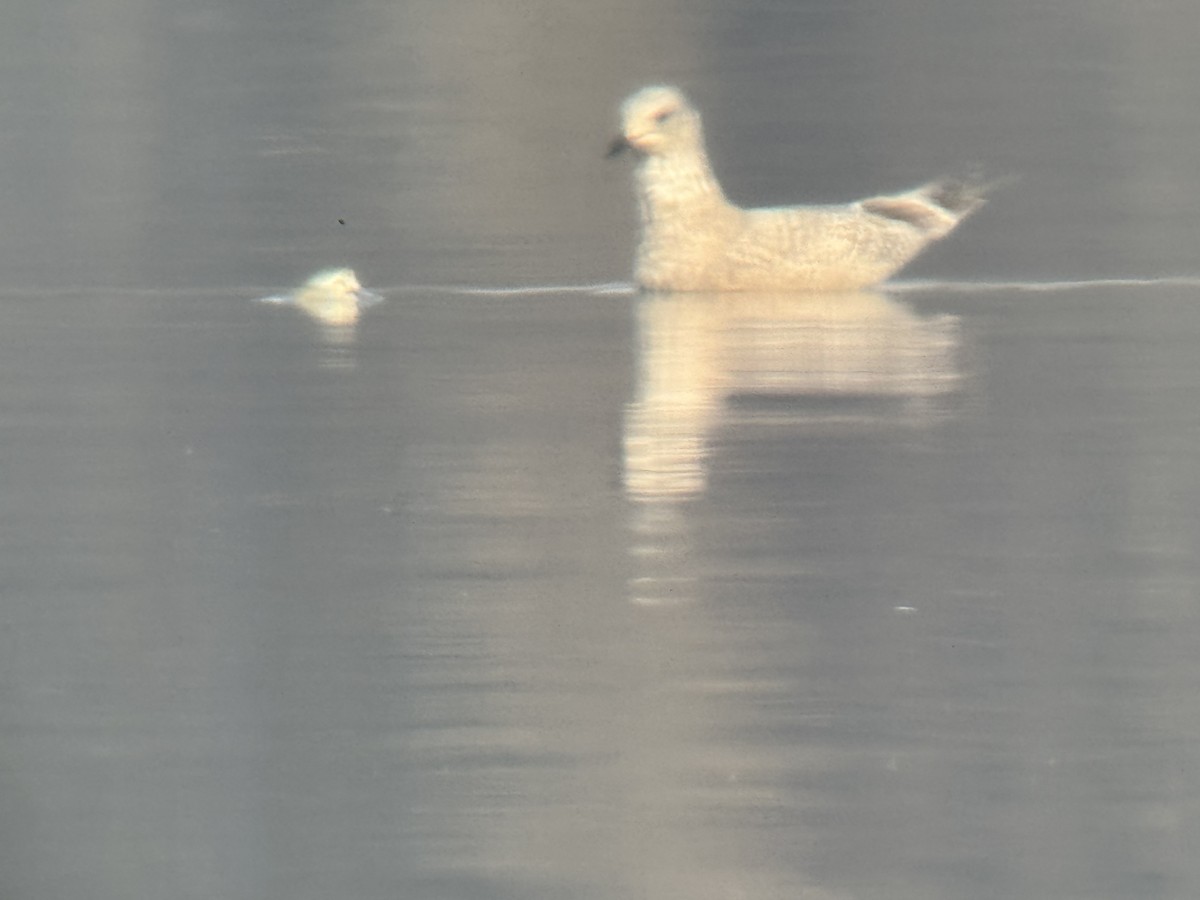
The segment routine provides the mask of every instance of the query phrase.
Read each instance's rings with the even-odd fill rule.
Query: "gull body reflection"
[[[735,484],[708,503],[710,483],[735,435],[780,437],[796,446],[795,457],[814,458],[799,447],[807,441],[833,447],[919,430],[943,420],[962,384],[959,322],[954,316],[923,315],[884,293],[857,292],[842,294],[644,294],[636,299],[639,359],[635,393],[625,410],[623,441],[624,486],[628,508],[626,601],[634,608],[642,690],[634,691],[621,754],[642,833],[654,833],[653,848],[631,847],[647,895],[697,898],[804,897],[842,900],[853,895],[822,886],[809,853],[772,841],[784,834],[825,834],[829,813],[841,814],[826,786],[843,781],[852,767],[827,744],[840,714],[823,688],[810,693],[805,677],[830,678],[822,643],[830,638],[818,608],[802,608],[829,587],[836,568],[799,534],[775,540],[777,533],[803,531],[803,509],[771,506],[771,494],[792,472],[776,472],[738,496]],[[822,494],[801,485],[780,492],[804,501]],[[773,816],[790,823],[788,830],[760,827]],[[762,866],[775,852],[787,865]]]
[[[904,304],[882,293],[861,291],[839,294],[646,294],[638,300],[639,370],[636,396],[626,409],[623,450],[625,490],[635,500],[683,500],[707,490],[712,437],[718,429],[749,419],[805,429],[843,429],[929,425],[944,413],[938,401],[955,392],[960,384],[958,319],[947,315],[923,317]]]
[[[628,586],[631,601],[640,605],[675,605],[693,600],[697,581],[691,518],[684,503],[707,492],[716,435],[741,426],[771,426],[809,434],[850,433],[887,428],[918,428],[932,424],[946,414],[946,402],[961,386],[959,319],[946,315],[923,317],[892,297],[870,291],[842,294],[645,294],[638,301],[639,371],[635,397],[626,409],[623,436],[624,489],[634,504],[630,526],[635,571]]]

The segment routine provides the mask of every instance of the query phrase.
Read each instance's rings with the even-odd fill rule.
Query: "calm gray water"
[[[21,2],[4,14],[0,242],[0,898],[105,900],[398,898],[422,900],[922,900],[1194,898],[1200,891],[1200,280],[1200,196],[1197,20],[1190,0],[1155,3],[654,3],[581,7],[541,2],[281,3]],[[681,83],[705,112],[713,158],[731,196],[744,203],[849,199],[976,163],[1019,180],[886,292],[846,296],[670,297],[578,288],[627,279],[635,224],[627,165],[600,160],[624,94],[657,80]],[[349,266],[387,301],[336,327],[256,300],[331,266]]]

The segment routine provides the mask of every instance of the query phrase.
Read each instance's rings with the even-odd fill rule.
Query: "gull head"
[[[611,156],[628,149],[646,156],[661,155],[698,148],[701,142],[701,126],[699,114],[677,88],[666,86],[651,86],[642,89],[627,98],[621,106],[621,131],[608,151]]]
[[[345,268],[320,271],[312,276],[300,290],[295,293],[293,303],[311,316],[328,325],[347,325],[356,322],[361,310],[380,302],[383,298],[379,295],[364,289],[353,270]]]
[[[361,285],[354,271],[347,268],[324,270],[315,274],[306,283],[306,287],[333,295],[346,295],[353,294],[361,290]]]

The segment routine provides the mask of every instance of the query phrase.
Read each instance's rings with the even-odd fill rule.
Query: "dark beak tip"
[[[623,152],[630,149],[628,141],[622,136],[617,136],[610,144],[605,155],[605,159],[610,159],[619,155]]]

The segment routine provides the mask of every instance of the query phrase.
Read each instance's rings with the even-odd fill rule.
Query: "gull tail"
[[[974,172],[969,175],[961,177],[942,177],[917,190],[942,209],[954,215],[960,220],[973,212],[985,203],[987,198],[995,189],[1013,183],[1018,180],[1016,176],[1008,176],[984,181],[979,172]]]
[[[861,204],[867,211],[886,218],[905,222],[926,233],[931,240],[942,237],[951,231],[964,219],[984,204],[988,195],[997,187],[1014,179],[1009,178],[986,181],[976,176],[964,177],[943,177],[899,195],[870,198]]]

